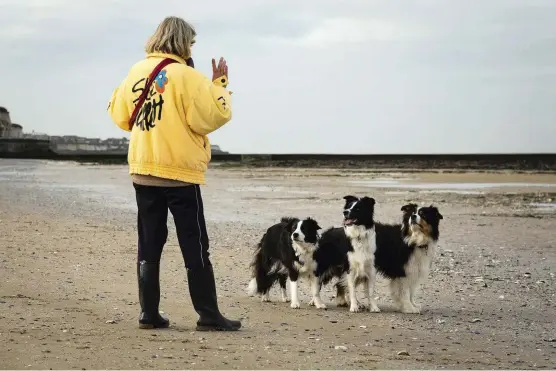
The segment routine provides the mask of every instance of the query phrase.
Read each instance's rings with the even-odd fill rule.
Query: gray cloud
[[[548,0],[462,0],[334,1],[330,0],[202,2],[167,0],[154,3],[143,1],[74,0],[26,1],[0,0],[0,44],[7,47],[7,57],[0,59],[0,68],[5,71],[4,88],[0,93],[0,104],[10,108],[13,120],[23,125],[24,129],[50,133],[108,137],[125,135],[111,123],[105,111],[106,102],[131,65],[143,56],[143,43],[162,18],[169,14],[182,16],[195,24],[199,34],[194,54],[198,68],[209,75],[211,57],[226,56],[230,66],[231,88],[234,92],[234,120],[210,139],[234,152],[367,152],[555,152],[556,118],[556,50],[553,46],[556,33],[556,2]]]

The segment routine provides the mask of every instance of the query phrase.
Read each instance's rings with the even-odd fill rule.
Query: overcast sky
[[[119,137],[127,135],[113,124],[105,110],[111,94],[133,63],[144,57],[144,43],[166,15],[181,16],[195,25],[198,35],[193,54],[197,68],[210,76],[210,58],[224,56],[228,61],[234,101],[233,121],[210,137],[212,142],[231,152],[268,153],[403,153],[556,152],[556,0],[229,0],[225,1],[175,0],[0,0],[0,68],[2,79],[0,106],[8,107],[13,121],[22,125],[25,131],[33,130],[54,135],[76,135],[92,137]]]

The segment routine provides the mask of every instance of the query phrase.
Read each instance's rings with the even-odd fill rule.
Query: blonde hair
[[[160,23],[155,32],[149,39],[146,44],[145,49],[146,53],[164,53],[173,54],[185,59],[191,58],[191,49],[196,33],[193,27],[181,18],[170,16],[172,17],[167,17]]]

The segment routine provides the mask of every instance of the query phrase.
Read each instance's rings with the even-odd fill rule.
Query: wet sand
[[[469,368],[477,369],[556,368],[556,276],[556,174],[481,174],[375,173],[327,169],[288,169],[210,168],[207,187],[202,187],[221,306],[226,315],[243,320],[244,329],[237,333],[198,333],[193,331],[196,318],[189,299],[183,264],[170,216],[170,236],[163,255],[161,279],[162,291],[161,309],[171,318],[171,329],[156,331],[139,330],[136,325],[138,310],[135,265],[136,244],[134,195],[125,166],[97,166],[41,161],[0,160],[0,249],[0,309],[0,367],[13,369],[124,368],[270,369]],[[325,288],[326,312],[308,306],[308,285],[300,284],[302,308],[296,311],[280,301],[277,290],[273,291],[273,303],[262,303],[244,292],[249,279],[248,265],[254,245],[267,227],[283,215],[314,216],[324,228],[341,223],[341,199],[345,194],[370,195],[377,199],[377,220],[397,221],[400,207],[408,201],[438,205],[443,215],[440,246],[429,281],[424,286],[419,302],[423,304],[422,315],[409,315],[393,312],[384,279],[380,279],[377,293],[383,313],[352,313],[333,305],[331,288]]]

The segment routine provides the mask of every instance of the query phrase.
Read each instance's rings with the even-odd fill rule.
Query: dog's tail
[[[261,276],[261,272],[264,268],[263,269],[264,264],[264,260],[262,250],[262,242],[267,234],[265,234],[257,245],[256,249],[255,249],[253,258],[250,264],[251,274],[252,279],[250,281],[247,288],[247,293],[249,296],[253,296],[258,293],[258,288],[257,279]]]
[[[256,294],[264,294],[268,292],[274,283],[279,277],[279,273],[273,270],[273,262],[266,257],[262,248],[264,239],[264,235],[263,238],[259,243],[255,251],[253,259],[250,265],[251,271],[251,279],[247,288],[247,292],[249,296],[253,296]]]

